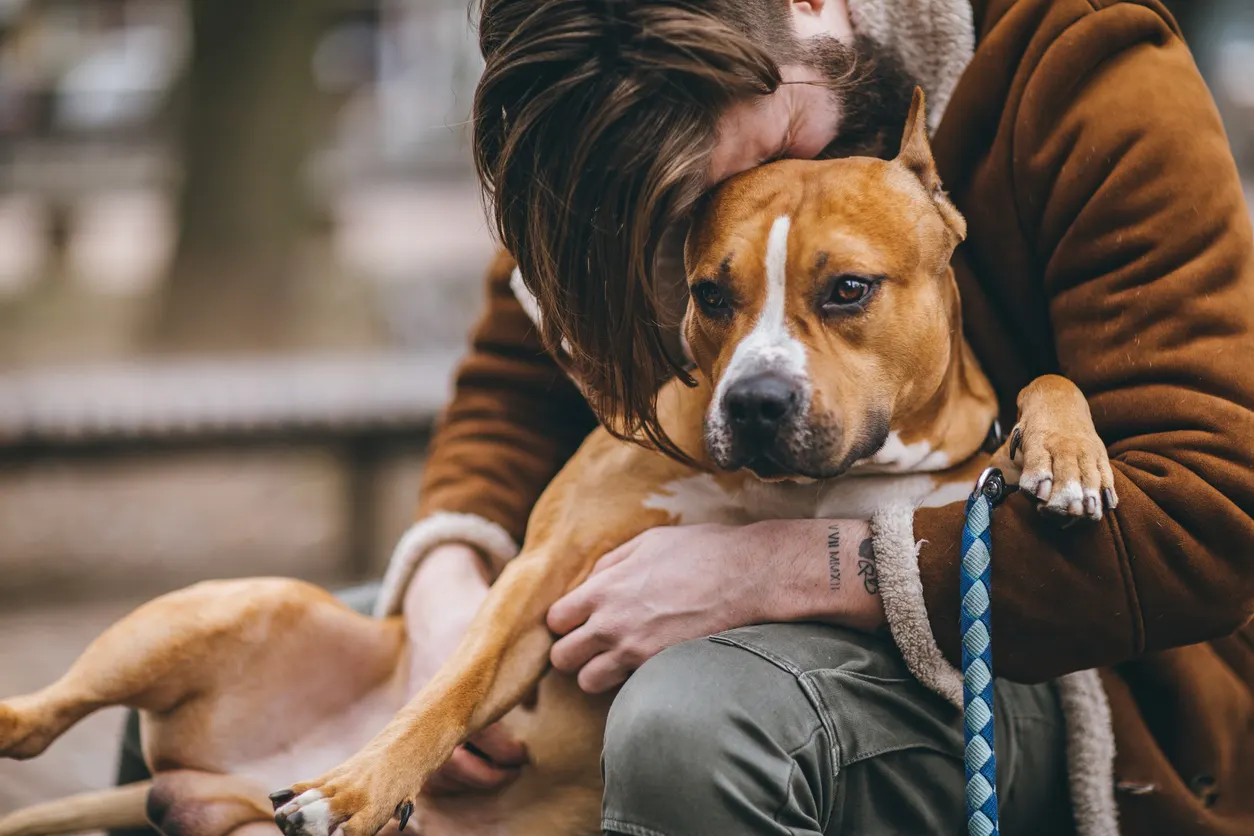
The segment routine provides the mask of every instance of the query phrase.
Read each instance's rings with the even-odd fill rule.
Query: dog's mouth
[[[830,429],[817,427],[799,428],[767,444],[749,444],[734,436],[707,436],[715,464],[727,472],[747,471],[763,482],[802,481],[815,481],[835,478],[848,470],[851,463],[847,457],[837,458],[836,449],[839,445],[839,432],[834,434]]]
[[[726,472],[747,471],[763,482],[810,481],[825,481],[845,475],[860,461],[874,454],[887,441],[888,421],[877,414],[858,435],[857,440],[846,450],[841,442],[845,437],[839,421],[799,422],[768,442],[750,440],[728,432],[721,426],[708,426],[706,435],[707,447],[715,464]]]
[[[797,480],[814,481],[835,478],[843,473],[844,469],[812,469],[795,464],[782,462],[771,453],[763,453],[747,461],[737,469],[743,469],[748,471],[761,481],[768,482],[797,481]]]

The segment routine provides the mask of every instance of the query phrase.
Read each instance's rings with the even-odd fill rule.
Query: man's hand
[[[490,588],[482,560],[472,548],[459,544],[448,544],[436,548],[424,559],[406,593],[403,606],[405,622],[411,650],[409,692],[414,695],[434,676],[444,662],[457,648]],[[423,791],[438,794],[496,790],[514,780],[527,760],[526,748],[497,725],[491,725],[457,749],[447,763],[427,781]]]
[[[793,520],[764,522],[745,526],[703,525],[651,529],[601,558],[586,581],[555,604],[548,613],[549,629],[562,636],[550,651],[554,668],[577,676],[580,687],[590,693],[604,692],[621,684],[641,664],[668,646],[754,623],[814,620],[869,630],[883,626],[884,618],[868,526],[864,521]]]

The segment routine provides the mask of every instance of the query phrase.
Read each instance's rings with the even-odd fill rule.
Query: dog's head
[[[748,469],[763,479],[831,478],[876,455],[894,432],[933,405],[949,374],[961,321],[957,293],[949,263],[954,249],[965,236],[965,221],[941,189],[926,135],[922,92],[917,89],[899,155],[893,160],[850,158],[826,161],[784,161],[756,168],[723,184],[697,211],[686,245],[685,260],[691,298],[683,329],[693,358],[714,388],[705,423],[706,444],[713,461],[724,470]]]

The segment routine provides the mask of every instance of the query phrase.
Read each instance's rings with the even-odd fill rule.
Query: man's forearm
[[[745,547],[755,550],[770,565],[772,578],[768,582],[768,594],[764,596],[763,613],[765,621],[820,621],[863,630],[878,630],[886,624],[879,589],[879,577],[868,522],[847,520],[784,520],[757,523],[746,526],[736,534]]]

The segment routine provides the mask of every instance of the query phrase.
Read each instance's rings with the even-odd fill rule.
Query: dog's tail
[[[143,826],[147,823],[146,809],[148,793],[152,785],[151,780],[103,791],[86,793],[21,809],[0,818],[0,836],[53,836],[90,831]]]

